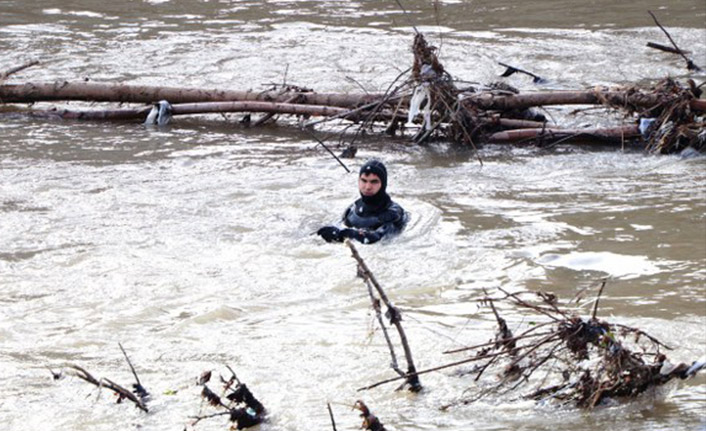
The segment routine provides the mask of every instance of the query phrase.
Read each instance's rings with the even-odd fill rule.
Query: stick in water
[[[413,360],[411,350],[408,343],[407,338],[401,323],[401,315],[399,310],[393,305],[376,279],[350,240],[346,240],[345,243],[351,250],[353,258],[358,262],[358,266],[365,279],[375,287],[380,297],[387,307],[386,315],[397,329],[407,362],[408,370],[406,374],[399,377],[405,379],[406,383],[410,385],[410,390],[414,392],[419,392],[422,388]]]
[[[0,73],[0,81],[4,80],[11,75],[35,65],[39,64],[39,61],[35,60],[29,62],[16,67],[12,68],[5,72]]]
[[[687,57],[684,53],[677,45],[670,35],[666,30],[659,22],[653,12],[648,10],[648,12],[651,16],[656,24],[665,34],[674,47],[687,63],[687,69],[694,71],[701,71],[701,68],[694,64],[692,60]]]
[[[318,138],[313,132],[307,130],[308,133],[321,145],[322,145],[325,150],[330,153],[343,168],[349,173],[351,172],[349,168],[328,148],[323,141]]]
[[[330,402],[327,402],[327,406],[328,410],[332,425],[333,431],[337,431],[336,425]]]

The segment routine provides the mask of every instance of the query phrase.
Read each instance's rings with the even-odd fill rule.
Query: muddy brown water
[[[211,412],[200,403],[195,380],[207,368],[225,373],[224,363],[232,366],[272,413],[262,430],[331,430],[325,402],[332,401],[339,429],[357,429],[360,420],[349,407],[359,397],[393,430],[529,430],[614,428],[636,430],[704,429],[706,425],[706,379],[703,375],[672,388],[666,396],[587,413],[498,398],[441,413],[438,408],[476,384],[449,371],[424,375],[425,392],[416,396],[384,386],[362,394],[355,389],[392,375],[382,334],[375,327],[364,284],[355,276],[355,263],[345,247],[324,244],[310,233],[333,219],[356,197],[355,175],[346,174],[309,136],[289,124],[245,131],[233,116],[179,119],[164,129],[131,124],[42,121],[2,117],[0,128],[0,416],[4,429],[111,430],[115,429],[182,430],[193,415]],[[442,350],[488,339],[493,333],[492,314],[476,303],[484,288],[543,289],[567,299],[609,277],[599,313],[606,318],[642,328],[674,345],[673,359],[689,362],[706,354],[706,161],[607,149],[561,147],[551,150],[486,146],[481,150],[482,168],[472,152],[439,144],[423,147],[373,137],[363,140],[353,170],[371,156],[389,163],[391,193],[413,216],[406,232],[394,241],[358,248],[391,297],[406,312],[405,326],[420,369],[449,361]],[[550,80],[541,88],[519,75],[506,80],[524,91],[652,83],[665,76],[703,81],[706,76],[686,72],[682,59],[644,47],[647,41],[669,43],[646,12],[652,9],[682,47],[691,50],[696,64],[706,65],[706,5],[701,1],[610,2],[606,1],[437,1],[403,1],[407,15],[393,1],[0,1],[0,70],[36,58],[43,62],[8,81],[82,79],[100,82],[259,89],[282,81],[323,91],[381,91],[409,64],[413,25],[439,47],[444,66],[459,79],[484,84],[499,79],[500,61],[526,68]],[[117,343],[124,344],[153,399],[147,416],[74,378],[52,383],[48,369],[70,362],[123,383],[131,378]],[[554,108],[548,113],[571,126],[607,122],[602,112],[590,111],[573,116]],[[227,429],[224,419],[199,422],[196,430]],[[523,315],[510,308],[503,310],[513,328],[525,322]]]

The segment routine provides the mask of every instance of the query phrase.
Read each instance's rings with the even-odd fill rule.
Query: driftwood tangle
[[[472,403],[485,398],[519,398],[523,398],[588,409],[618,401],[634,399],[643,394],[655,390],[675,379],[685,379],[691,377],[706,366],[705,361],[695,361],[690,365],[682,363],[672,364],[661,349],[671,349],[654,337],[637,328],[598,319],[598,300],[605,284],[603,284],[595,303],[592,314],[588,317],[581,317],[572,310],[560,305],[555,295],[542,292],[509,292],[499,289],[501,297],[484,297],[481,302],[491,306],[499,326],[497,335],[490,342],[444,352],[448,354],[466,354],[466,358],[444,365],[419,371],[417,375],[478,363],[469,371],[464,371],[463,375],[476,374],[476,380],[492,371],[494,383],[484,382],[467,391],[472,394],[446,405],[443,409],[458,405]],[[496,310],[495,303],[508,303],[530,314],[529,323],[517,328],[514,336]],[[366,389],[397,380],[397,378],[370,385]]]
[[[414,142],[422,144],[435,138],[475,147],[484,143],[533,144],[543,146],[567,142],[632,143],[641,144],[647,151],[657,153],[675,153],[690,147],[698,151],[706,150],[706,134],[704,127],[706,100],[700,99],[701,89],[690,80],[683,84],[668,78],[647,90],[631,86],[619,88],[597,88],[575,91],[552,91],[523,94],[503,82],[460,88],[436,56],[436,48],[428,44],[422,34],[416,33],[412,49],[414,56],[411,69],[399,75],[384,94],[352,94],[320,93],[290,85],[259,92],[117,84],[104,84],[80,81],[32,82],[17,84],[0,83],[0,100],[5,106],[4,113],[18,113],[35,117],[87,120],[144,120],[149,117],[153,104],[164,100],[170,103],[170,115],[186,115],[233,112],[265,114],[261,119],[245,122],[253,127],[273,120],[274,115],[292,115],[305,119],[314,116],[325,119],[305,122],[306,127],[335,119],[359,124],[358,132],[366,127],[381,126],[391,135],[415,122]],[[532,108],[558,105],[598,105],[625,115],[624,123],[611,126],[567,129],[551,124]],[[19,110],[10,104],[18,104],[58,101],[81,101],[143,105],[134,107],[82,110],[69,110],[64,108]],[[677,53],[684,54],[674,43]],[[513,67],[517,71],[537,76]],[[358,137],[357,131],[350,144]],[[29,66],[24,65],[9,72]]]

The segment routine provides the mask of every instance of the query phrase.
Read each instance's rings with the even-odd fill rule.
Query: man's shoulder
[[[393,201],[391,201],[390,205],[386,209],[382,215],[385,222],[398,222],[404,219],[405,215],[405,211],[400,205]]]
[[[355,201],[345,209],[344,214],[344,218],[351,212],[355,213],[357,209],[361,206],[362,201],[363,200],[359,199]]]

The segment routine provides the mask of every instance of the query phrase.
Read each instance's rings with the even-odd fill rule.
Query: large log
[[[212,102],[190,103],[171,105],[171,115],[185,115],[219,113],[236,113],[240,112],[320,116],[326,117],[331,116],[357,121],[360,114],[344,108],[328,106],[254,101],[244,102]],[[76,110],[60,109],[13,111],[8,112],[9,116],[19,114],[39,118],[56,118],[72,120],[145,120],[152,108],[148,107],[135,108],[114,109],[106,110]],[[375,115],[376,119],[388,120],[392,119],[392,114],[388,112],[380,112]],[[397,118],[402,120],[407,118],[398,113]]]
[[[664,97],[657,94],[636,92],[632,93],[620,91],[562,91],[558,92],[552,92],[514,95],[510,96],[499,96],[488,93],[470,96],[464,99],[464,104],[471,104],[482,109],[503,111],[517,109],[525,109],[538,106],[557,105],[595,105],[607,102],[614,106],[632,106],[644,108],[650,108],[664,102]],[[695,110],[706,111],[706,100],[700,99],[690,100],[690,107]]]
[[[148,86],[59,81],[54,83],[33,83],[0,85],[0,103],[31,103],[44,101],[77,100],[96,102],[152,103],[162,100],[166,100],[173,104],[225,101],[259,101],[284,102],[298,94],[298,103],[305,104],[352,108],[382,100],[383,94],[361,94],[294,92],[283,93],[274,91],[260,92],[212,89],[206,90],[191,88]],[[663,96],[654,93],[594,90],[588,91],[572,91],[548,92],[502,96],[485,93],[467,96],[463,102],[487,110],[499,110],[526,109],[531,107],[553,105],[593,105],[607,102],[615,106],[634,106],[644,108],[652,107],[664,101]],[[695,99],[690,102],[693,110],[706,111],[706,100]]]
[[[165,99],[172,104],[227,101],[259,101],[284,102],[296,94],[300,104],[322,105],[346,108],[353,108],[359,105],[376,101],[382,98],[382,94],[360,94],[293,92],[268,91],[264,92],[189,88],[129,85],[125,84],[102,84],[82,82],[59,81],[52,83],[33,83],[0,85],[0,103],[31,103],[45,101],[75,100],[97,102],[152,103]]]
[[[552,142],[560,140],[563,142],[571,140],[584,140],[588,139],[607,142],[620,142],[641,136],[639,129],[635,124],[621,127],[603,128],[571,129],[540,128],[509,130],[498,132],[493,134],[488,138],[488,142],[493,143],[518,143],[523,141],[532,142],[537,139],[541,139]]]

